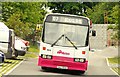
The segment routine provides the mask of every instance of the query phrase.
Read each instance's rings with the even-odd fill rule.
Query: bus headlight
[[[85,62],[85,58],[74,58],[75,63],[76,62],[80,62],[84,63]]]
[[[51,55],[47,55],[47,59],[52,59],[52,56]]]
[[[42,55],[42,58],[47,58],[47,56],[46,55]]]
[[[52,56],[50,55],[41,54],[41,58],[48,59],[52,59]]]

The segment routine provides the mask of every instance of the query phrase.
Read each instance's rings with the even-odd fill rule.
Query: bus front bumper
[[[38,66],[41,66],[41,67],[49,67],[50,68],[68,69],[68,70],[79,70],[79,71],[86,71],[87,70],[87,66],[88,66],[88,61],[84,62],[84,63],[80,63],[80,62],[74,62],[74,59],[73,58],[69,58],[69,60],[67,61],[68,58],[65,59],[65,58],[63,60],[60,60],[60,59],[55,59],[58,58],[58,57],[53,57],[53,59],[44,59],[39,56],[39,59],[38,59]],[[60,58],[60,57],[59,57]],[[66,60],[66,61],[65,60]]]

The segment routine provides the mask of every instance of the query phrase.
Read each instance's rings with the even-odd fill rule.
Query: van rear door
[[[0,29],[0,50],[1,50],[5,53],[7,53],[8,49],[9,39],[9,30]]]

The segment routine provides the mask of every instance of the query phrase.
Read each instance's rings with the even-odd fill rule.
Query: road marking
[[[109,69],[115,73],[115,74],[119,76],[119,74],[113,70],[110,66],[110,64],[107,57],[106,56],[107,65],[111,68]]]
[[[24,60],[23,60],[19,63],[13,68],[5,74],[3,75],[8,75],[15,69],[22,63],[23,63]]]
[[[115,74],[119,76],[120,75],[116,72],[110,67],[110,71],[111,69]]]
[[[110,66],[109,62],[107,57],[106,56],[107,65]]]

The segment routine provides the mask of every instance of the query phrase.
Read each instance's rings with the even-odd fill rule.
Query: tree
[[[86,14],[88,12],[86,11],[89,7],[91,9],[98,4],[100,3],[98,2],[83,2],[83,7],[82,7],[84,10],[84,12],[82,13]]]
[[[120,42],[120,30],[119,32],[120,28],[120,22],[119,24],[120,18],[120,13],[119,15],[120,11],[120,8],[119,10],[120,6],[119,3],[115,3],[117,4],[113,7],[112,8],[111,12],[110,13],[110,18],[109,18],[112,23],[113,21],[115,25],[110,25],[109,24],[108,29],[112,29],[114,32],[111,37],[111,39],[115,40],[117,43]]]
[[[46,12],[43,8],[43,6],[47,3],[37,2],[3,2],[2,5],[2,21],[4,21],[7,25],[8,27],[14,29],[16,35],[17,35],[25,39],[26,38],[30,36],[30,35],[34,35],[35,31],[34,33],[36,25],[40,23],[42,24],[44,17],[46,13]],[[31,39],[30,37],[29,39]]]
[[[2,3],[0,3],[0,22],[2,18]]]
[[[67,14],[71,14],[80,15],[78,14],[82,13],[82,4],[78,2],[50,2],[48,3],[48,7],[50,7],[50,11],[51,9],[53,13],[58,13]]]
[[[107,13],[107,19],[109,24],[114,24],[115,22],[115,21],[112,16],[111,14],[112,14],[113,7],[115,7],[117,3],[113,2],[103,2],[99,3],[93,7],[92,8],[88,8],[86,9],[86,13],[84,13],[84,15],[90,18],[93,22],[93,23],[100,24],[104,24],[104,14]]]
[[[21,15],[20,13],[14,13],[14,14],[10,16],[6,23],[6,25],[9,25],[9,28],[13,29],[16,35],[20,37],[25,38],[29,32],[30,33],[31,33],[30,26],[31,24],[27,22],[23,23],[20,19]]]
[[[113,29],[116,33],[112,35],[112,38],[115,40],[120,42],[120,30],[119,32],[120,28],[120,21],[119,23],[120,19],[120,13],[119,15],[120,11],[120,6],[118,2],[113,8],[112,12],[111,10],[112,14],[111,12],[111,18],[112,18],[116,25],[117,26],[113,27]]]
[[[84,3],[76,2],[49,2],[48,4],[48,8],[49,6],[51,11],[52,10],[53,13],[57,13],[68,14],[83,15],[83,12],[84,14],[87,8],[91,8],[97,4],[97,2],[93,3],[94,2],[82,2]]]

